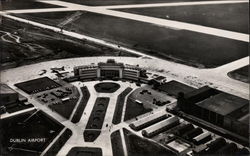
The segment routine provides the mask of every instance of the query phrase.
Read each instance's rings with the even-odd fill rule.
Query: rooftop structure
[[[136,121],[131,124],[130,125],[131,128],[135,130],[139,130],[149,126],[155,123],[165,119],[169,117],[167,114],[156,113],[156,114],[149,115]]]
[[[142,131],[142,134],[147,137],[151,137],[160,133],[161,132],[171,128],[179,124],[179,118],[174,116],[173,116],[169,118],[168,118],[153,125],[149,127],[148,127]]]
[[[248,138],[249,132],[249,104],[248,100],[211,88],[206,86],[186,94],[178,98],[178,107],[184,112],[192,115],[211,123],[243,136],[247,136]],[[240,129],[237,127],[241,127]]]
[[[236,96],[225,93],[221,93],[211,97],[201,102],[197,103],[197,105],[203,108],[221,115],[224,115],[222,116],[228,115],[236,110],[243,108],[243,107],[248,105],[248,100],[243,99]]]

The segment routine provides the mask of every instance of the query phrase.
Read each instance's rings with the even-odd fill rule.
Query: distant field
[[[3,17],[2,19],[2,23],[0,26],[0,37],[7,33],[11,33],[13,35],[19,36],[21,40],[21,43],[17,43],[15,42],[11,43],[5,41],[0,38],[1,58],[0,70],[28,64],[58,59],[79,57],[96,56],[138,56],[133,54],[119,51],[108,48],[81,40],[73,38],[67,37],[59,33],[31,26],[27,24],[22,23]],[[51,17],[48,21],[54,23],[50,21],[57,21]],[[37,21],[41,21],[43,23],[41,19],[37,19]]]
[[[249,77],[249,72],[250,66],[248,65],[249,66],[245,66],[236,70],[229,72],[228,75],[230,77],[237,80],[248,83],[250,82]]]
[[[65,29],[71,31],[101,39],[128,47],[157,57],[201,68],[207,68],[216,67],[230,62],[244,57],[248,55],[248,43],[199,33],[183,30],[178,30],[141,22],[104,15],[88,12],[84,12],[81,16],[64,26]],[[51,15],[50,13],[28,14],[27,19],[32,18],[32,20],[51,25],[53,20],[63,18],[63,13],[59,12],[54,14],[52,19],[45,17]],[[36,18],[38,16],[47,19],[47,21]]]
[[[74,3],[86,5],[95,6],[112,5],[119,5],[136,4],[143,4],[160,3],[165,3],[180,2],[197,1],[203,1],[201,0],[152,0],[154,1],[150,0],[62,0],[62,1]]]
[[[13,0],[9,1],[5,0],[1,0],[1,5],[0,9],[4,10],[8,10],[23,9],[31,9],[48,8],[59,8],[62,6],[58,6],[44,3],[38,2],[34,0]]]
[[[238,41],[204,34],[202,34],[184,30],[175,30],[170,28],[162,27],[151,24],[109,16],[92,13],[86,13],[70,24],[66,25],[68,30],[72,30],[82,34],[85,34],[99,38],[145,52],[145,53],[165,59],[171,59],[186,64],[197,66],[214,67],[222,65],[238,59],[248,55],[248,43]]]
[[[248,23],[249,25],[248,18],[249,20],[248,11],[249,13],[248,7],[248,3],[238,3],[234,4],[227,4],[205,5],[199,5],[179,6],[163,7],[143,8],[119,9],[119,11],[127,12],[132,13],[143,15],[151,16],[160,18],[172,20],[184,22],[201,25],[211,27],[223,29],[233,31],[240,32],[248,34],[249,29],[248,28]]]
[[[78,11],[66,11],[64,12],[54,12],[38,13],[29,13],[19,14],[15,14],[15,16],[27,19],[34,21],[40,22],[43,23],[54,26],[56,26],[62,22],[69,17],[76,13]]]

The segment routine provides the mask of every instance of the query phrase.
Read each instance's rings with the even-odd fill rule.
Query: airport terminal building
[[[98,78],[103,79],[126,79],[138,81],[139,80],[146,83],[148,80],[146,74],[146,70],[141,68],[138,66],[129,65],[121,63],[115,62],[115,60],[111,59],[110,59],[106,61],[108,62],[101,62],[96,65],[96,64],[87,65],[79,66],[74,67],[74,77],[80,79],[80,80],[89,79],[94,79]]]

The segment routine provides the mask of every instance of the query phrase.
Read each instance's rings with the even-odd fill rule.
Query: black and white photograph
[[[250,156],[249,141],[250,137],[249,86],[249,0],[0,0],[0,152],[0,156]]]

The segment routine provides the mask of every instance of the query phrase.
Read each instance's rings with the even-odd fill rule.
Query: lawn
[[[102,82],[104,83],[99,83],[94,86],[95,90],[99,93],[113,93],[117,91],[120,87],[120,85],[116,83],[110,82]]]
[[[124,107],[125,99],[125,98],[133,89],[129,87],[125,89],[122,93],[118,95],[116,105],[114,114],[112,122],[114,124],[118,124],[121,122],[122,112]]]
[[[90,95],[89,91],[88,91],[87,87],[81,87],[81,90],[83,97],[82,97],[80,102],[74,115],[71,121],[74,123],[78,123],[79,122],[81,118],[85,108],[89,99]]]
[[[123,146],[122,145],[121,134],[119,130],[116,131],[111,134],[111,142],[112,146],[113,156],[124,156]]]
[[[127,100],[127,103],[125,112],[124,121],[125,121],[129,120],[138,116],[149,112],[153,110],[150,108],[145,108],[144,105],[140,104],[139,104],[132,99],[131,99],[130,95],[131,96],[130,94]]]
[[[102,128],[104,120],[106,114],[107,108],[108,107],[110,98],[106,97],[98,97],[95,102],[94,107],[88,120],[88,122],[86,128],[86,129],[83,134],[84,134],[84,137],[85,141],[89,142],[93,142],[100,134],[100,132]]]

